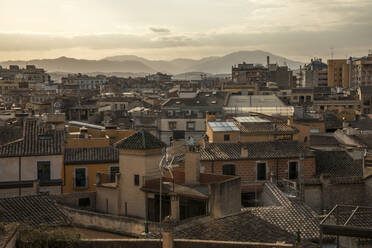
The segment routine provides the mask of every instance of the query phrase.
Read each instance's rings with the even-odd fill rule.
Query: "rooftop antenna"
[[[164,170],[168,170],[171,175],[173,183],[173,192],[174,190],[174,182],[173,169],[173,165],[174,157],[170,157],[166,151],[165,147],[162,152],[163,154],[161,161],[159,162],[160,178],[160,186],[159,193],[160,193],[159,198],[159,218],[160,228],[161,230],[162,218],[162,189]]]

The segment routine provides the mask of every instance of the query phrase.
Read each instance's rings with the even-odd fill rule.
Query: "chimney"
[[[270,56],[267,56],[267,67],[269,70],[270,60]]]
[[[216,117],[216,114],[211,112],[207,112],[206,115],[206,122],[213,121],[215,121]]]
[[[241,148],[241,158],[247,158],[248,156],[248,151],[247,147],[243,146]]]
[[[185,184],[191,184],[191,185],[195,184],[199,184],[200,174],[200,153],[198,147],[194,145],[195,146],[188,146],[187,149],[185,156]]]

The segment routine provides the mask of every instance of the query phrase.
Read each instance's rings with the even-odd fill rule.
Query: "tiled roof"
[[[368,85],[369,86],[360,86],[361,93],[364,94],[372,94],[372,86]]]
[[[238,125],[242,133],[257,134],[265,133],[286,134],[294,134],[299,132],[296,128],[289,126],[288,125],[284,123],[264,122],[245,122],[243,123],[239,123]]]
[[[333,177],[354,177],[363,176],[363,169],[362,160],[355,160],[345,151],[316,151],[316,171],[318,175],[325,173]]]
[[[206,240],[236,241],[244,242],[262,242],[273,243],[280,242],[295,243],[295,236],[256,216],[247,210],[238,214],[218,219],[211,219],[204,223],[196,223],[182,229],[177,227],[174,234],[176,238]]]
[[[51,196],[45,195],[35,195],[31,196],[27,196],[8,198],[4,198],[0,199],[0,211],[1,213],[0,218],[1,222],[19,222],[27,224],[36,227],[42,224],[45,224],[55,226],[66,225],[70,223],[69,218],[58,207],[52,199]]]
[[[239,241],[260,242],[269,242],[273,243],[278,242],[295,243],[297,232],[300,231],[302,240],[315,240],[319,238],[319,225],[318,221],[313,214],[310,208],[304,205],[290,201],[277,187],[270,183],[270,185],[265,185],[265,192],[273,199],[277,201],[277,206],[250,208],[245,209],[240,213],[217,219],[207,218],[203,220],[187,223],[176,227],[174,233],[177,238],[182,238],[206,240]],[[303,247],[317,247],[314,243],[306,242]]]
[[[8,126],[0,127],[0,145],[2,145],[18,139],[22,138],[22,129],[20,126],[16,126],[12,125],[14,126]]]
[[[362,131],[362,132],[355,135],[352,135],[353,138],[362,145],[366,146],[368,149],[372,149],[372,132],[370,131]]]
[[[156,137],[151,134],[143,129],[142,130],[137,132],[126,138],[116,143],[115,142],[115,147],[119,149],[137,149],[141,150],[144,149],[148,149],[161,148],[167,146],[163,142]]]
[[[27,119],[24,123],[23,132],[23,136],[21,139],[13,141],[0,147],[0,157],[30,156],[63,155],[64,139],[64,131],[49,130],[35,119]]]
[[[251,212],[254,215],[290,233],[295,235],[299,231],[300,231],[302,239],[306,239],[311,240],[319,238],[319,223],[316,218],[316,214],[312,211],[310,207],[301,202],[294,200],[289,200],[287,196],[277,187],[269,182],[265,184],[263,194],[264,194],[271,199],[273,199],[277,206],[263,207],[251,208],[247,208],[247,211]]]
[[[65,157],[64,163],[67,164],[86,164],[109,163],[116,163],[119,161],[119,157],[118,150],[114,148],[109,146],[110,147],[103,147],[81,148],[66,148],[65,151]]]
[[[320,134],[311,134],[310,137],[310,145],[313,146],[338,146],[339,144],[338,140],[335,138],[333,133],[324,133]]]
[[[253,159],[266,159],[287,158],[291,158],[300,157],[302,153],[306,157],[310,157],[314,155],[310,150],[306,149],[303,145],[295,141],[279,141],[277,142],[268,142],[244,143],[208,143],[205,147],[201,147],[200,154],[201,152],[201,160],[207,161],[216,160],[230,160]],[[246,148],[248,152],[248,157],[241,157],[241,148]]]

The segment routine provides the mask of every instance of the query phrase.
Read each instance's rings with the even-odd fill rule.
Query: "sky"
[[[85,59],[101,59],[107,56],[122,55],[135,55],[153,59],[193,58],[197,59],[208,56],[219,56],[242,50],[263,50],[295,60],[306,62],[315,57],[330,58],[332,53],[334,58],[343,58],[366,55],[372,47],[372,0],[366,0],[186,0],[28,0],[0,0],[0,61],[7,60],[53,58],[64,56]]]

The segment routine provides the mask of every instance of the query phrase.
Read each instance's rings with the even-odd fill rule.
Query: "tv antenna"
[[[173,192],[174,190],[174,178],[172,170],[173,170],[173,165],[174,157],[171,158],[166,151],[166,149],[163,149],[163,154],[162,158],[159,163],[160,176],[159,195],[159,218],[160,228],[161,230],[162,218],[162,194],[164,170],[168,170],[171,175],[173,183]]]

